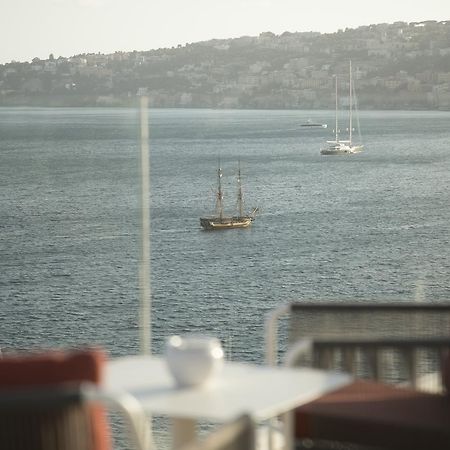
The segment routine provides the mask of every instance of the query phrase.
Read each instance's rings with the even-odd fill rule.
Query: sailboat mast
[[[352,96],[353,92],[352,85],[352,66],[351,61],[350,59],[349,66],[349,116],[349,139],[350,147],[352,144],[352,118],[353,100]]]
[[[238,175],[237,179],[238,187],[238,204],[239,216],[242,217],[243,217],[243,197],[241,180],[240,161],[239,159],[238,164]]]
[[[335,76],[335,139],[337,143],[339,139],[338,120],[338,78],[336,74]]]
[[[216,207],[220,220],[222,220],[223,216],[223,194],[221,185],[222,171],[220,164],[220,160],[219,159],[218,176],[218,186],[216,203]]]

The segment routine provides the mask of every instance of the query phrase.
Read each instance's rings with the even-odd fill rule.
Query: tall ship
[[[244,214],[244,204],[241,178],[240,161],[238,165],[238,171],[237,182],[238,186],[237,193],[237,204],[238,214],[234,216],[228,216],[224,215],[223,200],[222,177],[222,169],[219,161],[218,173],[218,185],[216,193],[216,211],[214,216],[210,217],[200,218],[200,225],[205,230],[219,230],[235,228],[246,228],[251,225],[255,218],[258,208],[254,208],[249,214]]]
[[[349,123],[348,130],[349,132],[348,139],[344,140],[340,139],[340,133],[338,121],[338,106],[339,102],[338,91],[338,78],[336,74],[335,79],[335,140],[326,141],[326,145],[321,149],[320,153],[323,155],[349,155],[359,153],[363,150],[363,146],[361,143],[355,144],[353,134],[353,112],[356,107],[356,99],[352,77],[352,71],[351,60],[349,69],[350,73],[349,78]],[[359,123],[359,119],[358,122],[358,131],[360,134]],[[360,142],[362,138],[359,136]]]

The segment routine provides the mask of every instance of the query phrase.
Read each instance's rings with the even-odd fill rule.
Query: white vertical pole
[[[150,277],[150,209],[149,205],[150,197],[150,175],[149,140],[148,117],[148,97],[142,96],[140,104],[141,156],[141,255],[139,275],[140,287],[140,309],[139,314],[140,346],[141,354],[151,354],[151,300]]]
[[[351,61],[350,59],[349,66],[349,136],[350,146],[352,146],[352,111],[353,107],[352,90],[352,66]]]

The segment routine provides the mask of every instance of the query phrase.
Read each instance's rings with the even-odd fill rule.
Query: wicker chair
[[[297,409],[294,418],[295,435],[297,439],[320,441],[347,443],[393,449],[422,450],[442,450],[450,447],[450,399],[447,395],[445,382],[450,376],[443,368],[442,361],[450,364],[447,356],[450,345],[450,304],[361,304],[338,303],[329,304],[295,303],[277,309],[268,317],[266,350],[268,362],[274,364],[278,359],[277,340],[279,319],[288,315],[287,329],[285,334],[284,363],[291,366],[306,366],[324,369],[350,372],[356,378],[354,383]]]

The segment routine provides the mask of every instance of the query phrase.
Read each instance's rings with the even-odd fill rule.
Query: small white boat
[[[306,122],[301,124],[302,127],[320,128],[327,128],[327,124],[319,123],[318,122],[314,122],[310,119],[309,118]]]

